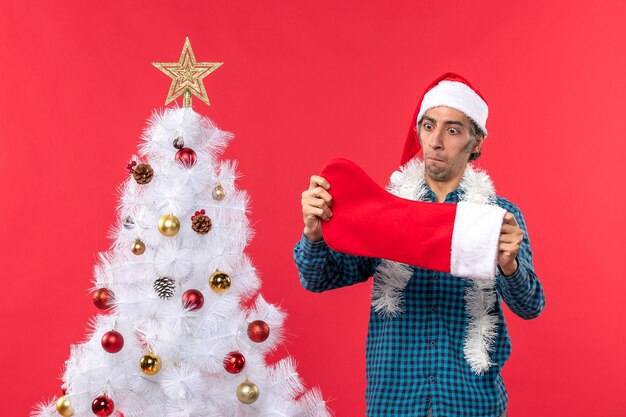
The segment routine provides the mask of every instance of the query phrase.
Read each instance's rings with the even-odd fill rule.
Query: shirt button
[[[429,378],[431,382],[435,380],[435,376],[431,375]]]
[[[434,306],[432,309],[431,307],[431,312],[434,313],[436,313],[437,310]]]
[[[436,342],[434,340],[430,342],[431,346],[435,346]]]
[[[426,396],[425,400],[427,401],[425,402],[430,402],[431,398],[430,396]]]

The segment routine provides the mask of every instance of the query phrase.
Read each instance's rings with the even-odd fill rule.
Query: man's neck
[[[462,179],[464,172],[461,172],[457,177],[443,181],[437,181],[431,178],[427,174],[425,177],[426,182],[430,188],[434,193],[436,197],[436,202],[444,202],[447,195],[458,187]]]

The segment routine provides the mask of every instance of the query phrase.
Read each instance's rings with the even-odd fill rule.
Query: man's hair
[[[472,149],[475,145],[477,141],[479,135],[485,136],[485,134],[482,130],[472,118],[468,117],[471,127],[470,142],[467,148],[468,151]],[[470,162],[477,160],[481,155],[482,151],[478,151],[470,154],[469,161]]]
[[[473,119],[467,116],[466,116],[470,122],[471,129],[470,136],[470,141],[466,149],[468,153],[475,145],[478,139],[478,136],[481,135],[485,136],[485,133],[483,131]],[[468,162],[471,162],[476,160],[481,156],[482,150],[477,152],[471,153]],[[417,123],[418,129],[418,138],[419,136],[419,128],[421,128],[423,120],[423,116]]]

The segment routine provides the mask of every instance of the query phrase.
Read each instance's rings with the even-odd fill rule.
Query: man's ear
[[[485,137],[483,134],[479,134],[477,138],[476,143],[473,148],[472,147],[471,153],[476,153],[481,151],[481,148]]]

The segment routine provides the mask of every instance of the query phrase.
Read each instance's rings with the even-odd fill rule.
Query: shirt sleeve
[[[302,232],[301,238],[294,247],[294,260],[299,272],[300,284],[306,289],[313,292],[321,292],[355,284],[366,281],[374,272],[381,259],[350,255],[332,250],[323,239],[317,242],[310,242]]]
[[[524,219],[521,212],[516,207],[515,209],[507,208],[515,217],[520,227],[524,232],[524,236],[517,257],[518,268],[512,275],[508,276],[503,275],[499,267],[496,279],[496,288],[504,300],[507,306],[517,315],[522,318],[527,320],[535,318],[539,316],[543,309],[545,304],[545,298],[542,285],[535,273],[532,260],[532,251],[530,246],[530,242]]]

